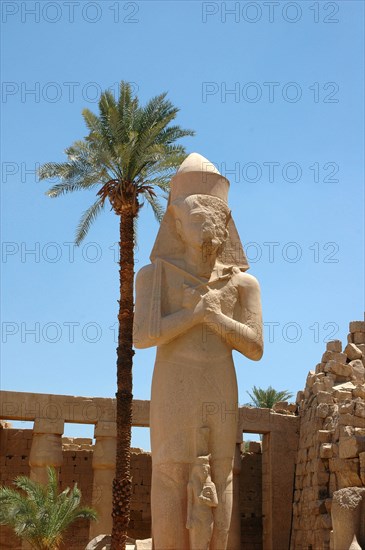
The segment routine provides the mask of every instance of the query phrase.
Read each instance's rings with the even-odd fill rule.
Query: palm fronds
[[[274,404],[281,401],[285,401],[294,396],[287,390],[278,391],[270,386],[266,389],[259,388],[253,385],[252,392],[253,393],[247,392],[253,402],[251,403],[254,407],[265,408],[273,408]]]
[[[12,527],[16,535],[30,543],[32,547],[41,550],[57,550],[62,541],[63,533],[76,519],[83,518],[96,520],[96,513],[92,508],[80,506],[81,493],[76,484],[72,489],[68,488],[59,494],[58,487],[58,478],[54,468],[48,467],[48,484],[44,485],[25,476],[18,476],[14,481],[17,490],[7,487],[0,488],[0,524]]]
[[[185,148],[176,142],[181,138],[194,135],[193,131],[180,128],[180,126],[170,124],[176,117],[179,110],[166,97],[166,93],[159,94],[148,101],[145,106],[141,106],[129,83],[121,81],[119,97],[116,101],[111,91],[105,91],[101,96],[99,103],[99,113],[95,114],[88,109],[84,109],[82,114],[89,133],[83,140],[79,140],[66,149],[67,162],[47,162],[39,168],[39,179],[56,179],[56,183],[45,193],[52,198],[73,192],[98,186],[102,188],[103,201],[98,200],[83,214],[76,232],[76,243],[80,244],[87,234],[93,222],[102,209],[106,196],[117,214],[121,215],[124,205],[130,205],[136,214],[143,203],[139,203],[138,196],[142,193],[155,212],[157,219],[161,219],[163,211],[156,194],[151,194],[150,188],[154,187],[166,192],[171,175],[186,157]],[[109,187],[105,187],[108,182],[114,182]]]

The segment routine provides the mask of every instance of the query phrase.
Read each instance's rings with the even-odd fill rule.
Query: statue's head
[[[189,248],[200,249],[210,258],[215,256],[220,264],[224,266],[238,266],[243,272],[249,268],[236,228],[231,216],[227,201],[228,195],[229,183],[210,162],[199,154],[193,153],[186,158],[171,181],[169,203],[151,254],[151,261],[160,258],[175,261],[181,259]]]
[[[230,218],[230,211],[227,204],[221,199],[207,195],[191,195],[185,198],[175,201],[169,208],[174,216],[176,231],[186,248],[191,248],[200,249],[207,255],[217,254],[220,248],[226,240],[228,235],[227,225]]]
[[[193,464],[193,472],[199,477],[204,480],[205,479],[209,476],[210,476],[210,461],[211,455],[209,454],[210,455],[196,457],[196,458]]]

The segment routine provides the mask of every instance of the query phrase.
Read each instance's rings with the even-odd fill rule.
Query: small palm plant
[[[254,385],[251,393],[247,391],[252,401],[249,405],[260,408],[267,408],[271,409],[278,402],[285,401],[294,396],[287,390],[278,391],[270,386],[266,389],[258,388]]]
[[[76,483],[72,489],[68,488],[59,494],[58,485],[58,477],[53,467],[48,467],[48,483],[44,485],[25,476],[18,476],[13,483],[20,491],[7,487],[0,487],[0,525],[7,525],[12,528],[17,536],[26,541],[36,550],[58,550],[62,542],[64,533],[69,526],[76,520],[80,518],[95,520],[97,515],[92,508],[80,506],[81,492]]]

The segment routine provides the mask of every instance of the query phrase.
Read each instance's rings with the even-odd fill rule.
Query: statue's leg
[[[186,528],[187,512],[187,486],[189,478],[189,464],[166,463],[154,465],[152,469],[151,503],[152,515],[152,533],[155,550],[189,550],[189,532]]]
[[[226,550],[230,526],[232,512],[233,498],[233,482],[232,459],[219,459],[211,461],[212,479],[216,486],[218,497],[218,506],[213,510],[214,522],[212,540],[211,539],[210,550]]]
[[[211,527],[212,526],[208,525],[201,524],[189,530],[190,534],[190,550],[209,550],[209,543],[211,539],[212,531]]]

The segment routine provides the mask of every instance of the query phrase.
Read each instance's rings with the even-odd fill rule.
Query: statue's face
[[[214,254],[227,237],[227,231],[226,227],[229,210],[224,203],[218,199],[208,196],[194,195],[187,198],[175,207],[175,213],[176,227],[177,231],[187,248],[192,248],[204,250],[206,254]]]

